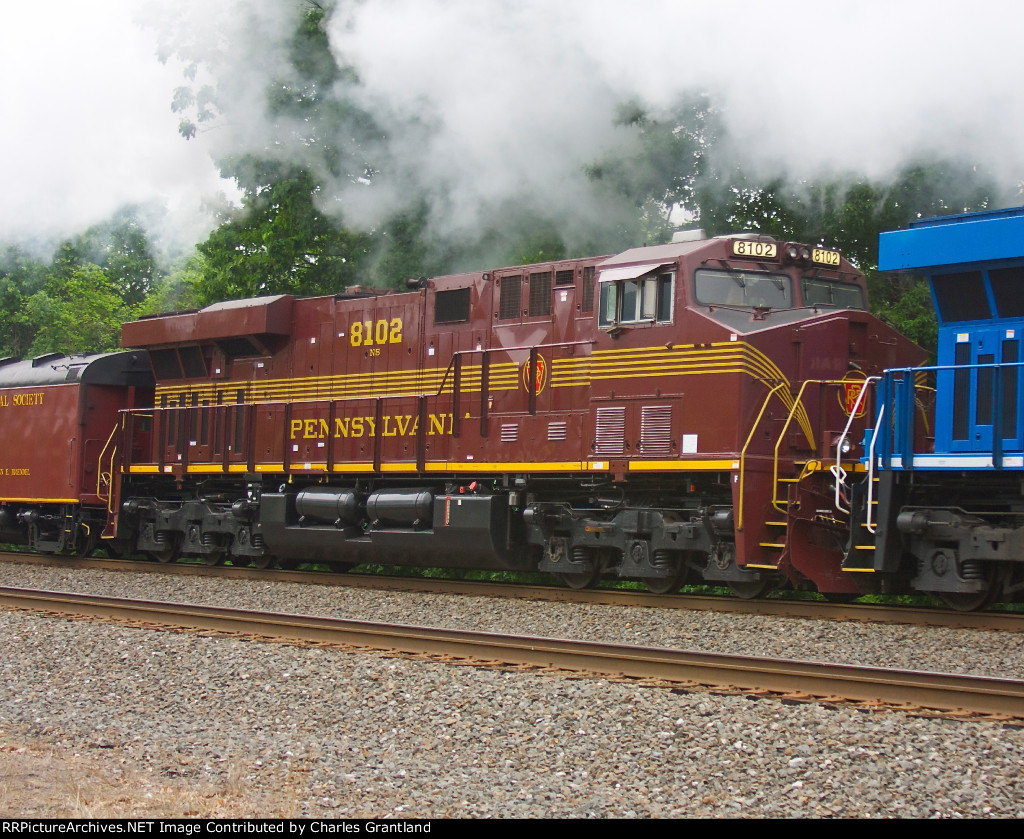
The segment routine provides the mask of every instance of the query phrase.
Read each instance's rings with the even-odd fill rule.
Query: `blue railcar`
[[[1024,335],[1024,207],[919,220],[905,230],[880,234],[879,270],[913,271],[927,275],[938,321],[937,362],[935,366],[888,370],[876,383],[874,428],[865,438],[866,477],[852,491],[851,541],[843,568],[858,574],[863,590],[905,589],[935,593],[957,609],[973,609],[1016,595],[1024,586],[1024,368],[1021,340]]]

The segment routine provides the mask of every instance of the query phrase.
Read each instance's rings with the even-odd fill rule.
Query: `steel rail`
[[[250,637],[321,643],[403,654],[436,656],[490,664],[530,666],[603,677],[643,679],[738,690],[875,703],[950,712],[977,713],[1024,719],[1024,681],[1018,680],[878,668],[566,640],[295,615],[249,612],[245,610],[0,587],[0,606],[31,611],[130,621],[150,626],[206,630]]]
[[[656,595],[648,592],[607,589],[575,590],[554,586],[412,577],[400,577],[308,571],[290,571],[229,566],[209,566],[185,562],[162,564],[150,561],[117,560],[0,552],[0,561],[56,567],[253,580],[412,592],[445,593],[515,599],[633,607],[660,608],[823,620],[836,620],[1012,632],[1024,632],[1024,614],[1007,612],[958,612],[954,610],[866,604],[838,604],[811,600],[759,599],[747,600],[730,596],[680,594]]]

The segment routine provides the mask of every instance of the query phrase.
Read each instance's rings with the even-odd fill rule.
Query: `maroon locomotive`
[[[674,589],[688,576],[727,584],[743,596],[754,596],[779,579],[835,595],[856,593],[855,581],[841,569],[847,524],[836,512],[834,470],[855,471],[858,457],[835,452],[836,439],[856,439],[863,422],[858,383],[888,367],[920,364],[925,353],[868,313],[864,278],[839,252],[743,234],[634,249],[611,257],[569,260],[413,281],[406,293],[357,288],[340,295],[305,299],[282,296],[217,304],[199,311],[152,317],[124,325],[123,346],[148,351],[156,383],[153,405],[122,410],[113,442],[112,491],[104,536],[116,549],[142,550],[165,562],[182,555],[241,563],[316,561],[344,567],[360,563],[549,571],[575,586],[587,586],[605,574],[640,579],[656,592]]]

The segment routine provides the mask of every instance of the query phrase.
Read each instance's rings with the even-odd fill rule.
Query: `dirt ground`
[[[0,744],[0,818],[82,818],[86,819],[137,818],[274,818],[300,815],[295,792],[289,793],[287,786],[263,792],[246,789],[244,783],[231,777],[221,788],[203,787],[184,780],[178,782],[158,777],[155,772],[138,766],[114,748],[104,757],[76,754],[41,741],[5,741]]]

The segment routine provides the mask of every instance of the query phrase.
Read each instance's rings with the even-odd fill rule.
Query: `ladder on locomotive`
[[[824,470],[828,452],[823,452],[823,457],[792,462],[792,471],[780,468],[782,447],[791,424],[804,407],[804,400],[809,386],[832,388],[846,387],[846,380],[805,380],[796,396],[792,399],[787,416],[776,438],[773,456],[773,492],[771,500],[771,517],[763,522],[769,536],[758,544],[762,549],[776,553],[776,565],[781,561],[788,546],[789,523],[792,518],[791,507],[797,501],[796,494],[800,485],[814,474]],[[870,559],[865,551],[873,551],[874,545],[867,522],[855,522],[849,519],[849,512],[838,506],[827,518],[818,517],[823,524],[847,529],[853,533],[851,554],[860,554]],[[755,424],[755,428],[763,415],[769,401],[780,393],[781,385],[770,390]],[[825,443],[825,428],[817,429],[823,447]],[[843,435],[848,433],[853,419],[852,415]],[[810,439],[811,449],[816,449],[815,440]],[[877,505],[877,498],[870,503]],[[833,470],[833,474],[838,481],[838,476]],[[842,513],[847,513],[845,521]]]

